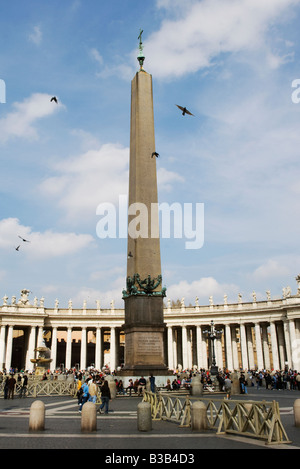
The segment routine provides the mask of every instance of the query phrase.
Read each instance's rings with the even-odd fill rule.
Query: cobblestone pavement
[[[78,410],[77,400],[70,397],[42,397],[37,399],[44,401],[46,410],[45,419],[45,429],[41,432],[34,433],[29,431],[29,419],[30,407],[35,399],[16,397],[12,400],[0,399],[0,449],[97,449],[103,451],[96,453],[104,458],[126,455],[133,457],[134,454],[144,454],[144,463],[149,461],[149,454],[152,454],[153,462],[159,463],[155,458],[155,454],[177,454],[178,463],[186,463],[199,462],[203,455],[203,450],[221,449],[225,450],[282,449],[300,449],[300,428],[295,428],[294,421],[293,406],[295,399],[300,398],[300,391],[267,391],[263,389],[249,388],[248,395],[234,396],[242,400],[250,399],[271,401],[275,400],[279,403],[282,423],[291,442],[283,445],[267,445],[258,439],[232,436],[218,435],[212,431],[198,433],[192,432],[190,428],[180,428],[177,423],[162,421],[152,421],[152,431],[146,432],[140,432],[137,427],[137,406],[141,399],[136,397],[118,397],[110,402],[110,410],[108,415],[97,414],[97,431],[89,434],[81,433],[81,416]],[[184,460],[188,455],[196,460],[191,461]]]

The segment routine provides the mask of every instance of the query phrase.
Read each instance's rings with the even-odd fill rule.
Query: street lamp
[[[211,375],[217,375],[218,371],[218,366],[216,366],[215,348],[214,343],[214,342],[216,338],[220,338],[223,332],[223,330],[216,330],[213,321],[211,321],[211,323],[210,330],[204,330],[203,333],[205,337],[211,340],[211,356],[212,354],[211,366],[210,371]]]

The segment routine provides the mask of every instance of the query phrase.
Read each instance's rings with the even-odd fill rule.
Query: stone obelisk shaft
[[[149,275],[153,278],[161,274],[161,266],[158,211],[157,178],[156,168],[155,145],[154,117],[153,104],[152,76],[141,69],[135,76],[131,84],[131,118],[130,151],[129,193],[128,240],[128,251],[129,255],[127,265],[127,276],[131,277],[137,273],[144,279]]]

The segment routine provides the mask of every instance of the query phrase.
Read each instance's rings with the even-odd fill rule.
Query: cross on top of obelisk
[[[140,29],[140,33],[138,37],[139,41],[139,54],[137,58],[138,61],[140,65],[140,69],[143,69],[143,65],[145,58],[143,54],[143,48],[142,37],[143,31],[144,30]]]

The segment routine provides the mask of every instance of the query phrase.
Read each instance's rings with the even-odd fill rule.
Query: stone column
[[[110,340],[110,367],[111,371],[114,371],[116,368],[116,332],[115,327],[111,327]]]
[[[175,330],[173,330],[172,346],[173,360],[174,369],[176,369],[178,365],[178,348],[177,350],[178,345],[177,338],[178,332],[176,328]]]
[[[83,327],[82,330],[81,343],[80,362],[80,368],[81,370],[85,370],[86,368],[86,361],[87,343],[87,331],[86,327]]]
[[[193,337],[191,328],[190,327],[187,331],[187,365],[188,369],[191,369],[193,365],[193,361],[192,346]]]
[[[168,368],[170,369],[174,369],[173,350],[173,330],[171,326],[167,326],[167,336],[168,354]]]
[[[184,324],[182,327],[182,362],[183,369],[187,369],[188,368],[188,364],[187,347],[187,328]]]
[[[289,322],[290,337],[291,345],[292,366],[293,369],[298,371],[299,369],[299,354],[298,350],[299,346],[299,343],[296,336],[295,324],[294,320],[290,319]]]
[[[67,370],[71,368],[71,363],[72,345],[72,329],[73,328],[69,327],[67,329],[67,337],[66,352],[65,363],[65,367]]]
[[[9,370],[11,366],[12,351],[13,341],[13,326],[9,326],[8,331],[7,342],[6,351],[5,366],[6,370]]]
[[[222,343],[222,337],[220,338],[216,338],[215,343],[216,364],[216,366],[220,369],[224,368],[223,367],[223,362]]]
[[[256,346],[257,364],[258,370],[260,370],[264,369],[263,356],[262,346],[261,335],[260,325],[259,323],[255,323],[255,336]]]
[[[208,356],[207,343],[206,339],[203,334],[202,327],[201,329],[202,341],[202,345],[203,361],[202,359],[203,367],[204,369],[208,369]]]
[[[43,327],[41,326],[39,326],[38,329],[37,346],[38,347],[44,346],[43,335]]]
[[[242,324],[240,326],[240,340],[242,359],[242,367],[245,372],[248,368],[248,364],[247,347],[246,333],[245,326],[246,325]]]
[[[203,368],[203,364],[202,362],[203,358],[202,341],[202,335],[201,326],[197,325],[199,326],[196,326],[196,339],[197,357],[197,365],[198,369]]]
[[[249,369],[254,369],[255,365],[254,358],[253,341],[252,336],[252,327],[251,325],[247,325],[246,328],[247,343],[248,357],[248,363]]]
[[[34,368],[34,364],[30,361],[31,359],[35,358],[35,353],[36,335],[36,327],[34,326],[32,326],[30,331],[28,347],[26,365],[26,369],[30,370]]]
[[[51,369],[51,371],[55,371],[56,370],[57,352],[57,327],[53,327],[52,330],[51,350],[51,358],[52,360],[50,365]]]
[[[289,325],[289,321],[284,319],[283,324],[284,338],[286,346],[286,351],[287,357],[288,367],[291,367],[292,365],[291,343],[290,338]]]
[[[273,365],[273,369],[275,370],[279,370],[280,366],[279,365],[278,344],[277,342],[276,327],[275,322],[271,322],[270,324],[271,340],[272,351]]]
[[[102,336],[101,329],[102,328],[98,327],[96,329],[96,339],[95,358],[95,368],[100,371],[103,365],[102,356]]]
[[[270,370],[271,369],[270,358],[269,346],[268,339],[267,326],[268,325],[264,324],[262,326],[262,336],[263,344],[264,364],[264,369]]]
[[[0,369],[2,370],[5,366],[5,356],[6,344],[5,340],[6,334],[6,326],[4,325],[1,326],[0,339]]]
[[[231,328],[229,324],[226,324],[225,327],[225,335],[226,355],[226,364],[227,368],[229,371],[233,371],[232,349],[231,330]]]
[[[232,343],[233,361],[233,370],[238,370],[239,368],[239,360],[237,344],[236,328],[235,325],[232,329]]]
[[[282,323],[279,323],[277,329],[278,335],[278,339],[279,357],[280,369],[284,369],[285,365],[286,357],[285,343],[284,338],[283,327]]]

